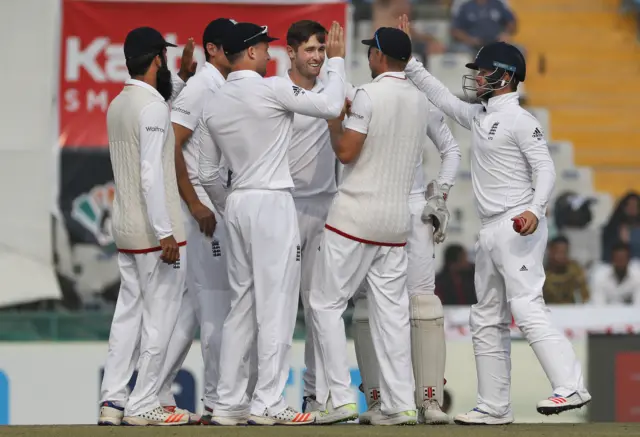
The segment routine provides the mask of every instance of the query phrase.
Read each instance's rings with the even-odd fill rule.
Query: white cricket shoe
[[[327,425],[350,421],[358,418],[358,411],[356,403],[347,404],[334,408],[329,398],[327,404],[327,408],[324,410],[315,411],[313,414],[315,418],[315,423],[321,425]]]
[[[455,416],[454,422],[459,425],[504,425],[512,423],[514,420],[511,413],[501,417],[497,417],[493,416],[488,413],[483,411],[476,407],[472,410],[466,413]]]
[[[189,423],[189,415],[187,414],[176,412],[177,413],[172,413],[166,410],[162,407],[157,407],[157,408],[139,415],[131,416],[125,416],[122,421],[122,425],[137,426],[174,426],[185,425]]]
[[[547,399],[540,401],[537,405],[537,411],[541,414],[545,415],[558,414],[567,411],[580,408],[591,401],[591,396],[587,391],[581,392],[583,393],[574,392],[566,396],[555,394]]]
[[[224,416],[208,415],[208,422],[202,422],[203,424],[219,426],[244,426],[248,424],[248,416]]]
[[[195,413],[189,411],[185,409],[179,408],[175,406],[164,406],[163,408],[167,411],[171,413],[175,413],[184,414],[188,416],[189,420],[188,424],[192,425],[199,424],[200,422],[201,416]]]
[[[115,403],[110,401],[106,401],[101,404],[100,408],[100,412],[98,421],[98,425],[105,426],[117,426],[121,424],[124,413],[124,409]]]
[[[251,415],[247,422],[250,425],[306,425],[314,423],[314,415],[311,413],[300,413],[290,407],[286,407],[282,412],[271,416],[266,408],[262,415]]]
[[[383,415],[381,411],[381,400],[374,400],[371,404],[367,411],[359,415],[359,424],[368,425],[372,424],[375,416],[377,419],[381,419]]]
[[[443,412],[437,400],[433,399],[426,399],[423,403],[419,411],[419,419],[420,423],[431,425],[449,424],[450,420],[449,416]]]
[[[417,425],[417,414],[415,410],[409,410],[389,415],[382,413],[379,415],[373,415],[371,419],[371,425]]]
[[[315,396],[305,396],[303,399],[302,411],[305,413],[311,413],[315,411],[318,411],[322,409],[322,405],[316,400]]]

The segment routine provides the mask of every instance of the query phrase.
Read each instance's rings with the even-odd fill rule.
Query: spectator
[[[482,46],[497,41],[510,42],[513,35],[516,31],[516,19],[509,7],[502,0],[470,0],[460,5],[453,17],[451,32],[453,38],[464,51],[478,51]]]
[[[397,27],[399,17],[404,14],[411,17],[412,4],[412,0],[369,0],[373,2],[372,13],[372,33],[380,27]],[[412,39],[414,46],[414,50],[421,52],[424,56],[423,62],[429,54],[433,54],[444,53],[446,49],[445,45],[430,34],[420,32],[412,26]]]
[[[569,257],[569,242],[567,238],[563,236],[558,236],[551,240],[547,248],[547,259],[545,265],[545,269],[546,279],[543,288],[544,299],[547,304],[572,304],[580,302],[583,303],[589,300],[589,292],[584,271],[580,265]]]
[[[635,262],[630,261],[630,248],[628,244],[620,242],[613,245],[611,256],[612,263],[609,265],[604,265],[598,268],[594,274],[592,284],[592,297],[591,302],[595,305],[604,305],[619,304],[636,305],[640,306],[640,266]]]
[[[435,282],[435,293],[440,299],[443,305],[472,305],[477,303],[474,282],[474,264],[470,263],[465,249],[461,245],[455,244],[451,244],[446,248],[444,253],[445,263],[441,271],[436,275]]]
[[[635,192],[630,192],[620,200],[609,221],[603,229],[602,238],[602,259],[607,263],[611,262],[612,249],[616,243],[621,242],[628,244],[630,247],[630,253],[632,258],[640,258],[640,196]]]

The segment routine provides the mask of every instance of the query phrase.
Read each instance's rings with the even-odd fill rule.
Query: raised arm
[[[471,129],[472,118],[476,110],[474,105],[468,103],[463,101],[451,93],[448,88],[426,70],[422,64],[413,57],[406,66],[405,71],[407,76],[427,97],[435,106],[465,128]]]
[[[346,95],[346,86],[344,62],[343,58],[334,57],[328,60],[327,64],[328,78],[326,86],[322,93],[317,93],[300,88],[284,78],[280,77],[273,77],[269,78],[270,84],[273,91],[273,99],[284,109],[293,112],[309,116],[326,119],[333,119],[339,116],[343,107]]]
[[[477,105],[472,105],[461,100],[451,93],[448,88],[426,70],[422,64],[413,57],[406,66],[405,71],[407,76],[428,98],[436,107],[455,120],[465,128],[470,129],[473,116]],[[399,21],[399,28],[409,35],[411,33],[409,20],[407,16],[403,15]]]
[[[429,120],[427,134],[440,152],[441,160],[441,167],[437,181],[440,186],[445,186],[449,188],[454,185],[461,159],[461,153],[458,145],[445,121],[444,114],[436,108],[432,107],[429,112]]]

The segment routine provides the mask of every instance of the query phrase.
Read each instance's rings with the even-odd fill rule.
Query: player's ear
[[[296,50],[292,47],[289,45],[287,45],[286,49],[290,60],[294,60],[296,55]]]

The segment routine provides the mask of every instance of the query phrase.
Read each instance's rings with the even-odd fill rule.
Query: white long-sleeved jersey
[[[510,210],[520,207],[528,209],[539,218],[543,217],[555,183],[555,170],[540,123],[528,112],[520,106],[517,93],[510,93],[491,98],[486,104],[469,104],[457,98],[438,80],[426,71],[420,62],[412,58],[405,71],[414,84],[425,93],[433,104],[466,128],[472,130],[471,161],[471,174],[477,212],[483,223],[493,220]],[[535,188],[533,184],[534,175],[536,179]]]

